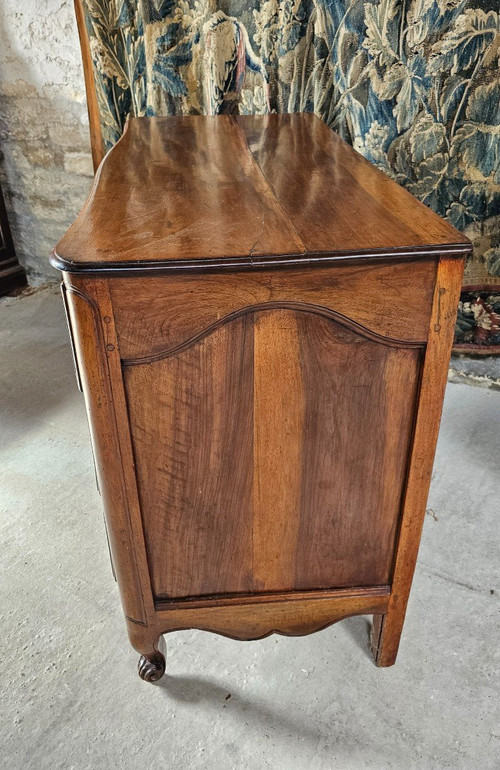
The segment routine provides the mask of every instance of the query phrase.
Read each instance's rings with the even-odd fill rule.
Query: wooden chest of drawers
[[[87,407],[115,574],[119,585],[131,643],[141,655],[139,674],[151,682],[162,676],[166,664],[159,645],[163,633],[185,628],[206,629],[244,640],[273,633],[305,634],[357,613],[374,615],[372,643],[376,663],[386,666],[395,662],[418,548],[434,454],[467,240],[351,149],[312,114],[259,117],[132,118],[122,139],[104,160],[84,209],[53,252],[52,263],[63,271],[63,289],[79,375]]]

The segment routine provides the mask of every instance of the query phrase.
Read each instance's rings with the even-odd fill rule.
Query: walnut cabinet
[[[86,403],[113,564],[132,645],[140,654],[139,675],[150,682],[160,678],[166,666],[160,643],[163,633],[188,628],[204,629],[246,641],[276,633],[303,635],[355,614],[373,615],[372,649],[378,666],[395,663],[418,548],[434,455],[467,240],[350,148],[318,119],[306,114],[256,117],[131,118],[122,139],[104,159],[85,207],[54,251],[51,262],[63,272],[63,289],[78,374]]]

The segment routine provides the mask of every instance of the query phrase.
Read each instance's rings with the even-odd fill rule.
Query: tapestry
[[[459,304],[455,335],[455,351],[467,353],[479,351],[486,348],[489,353],[500,353],[500,293],[493,294],[486,291],[481,292],[463,291]]]
[[[500,39],[499,0],[254,0],[84,0],[105,148],[116,143],[128,115],[252,113],[313,111],[367,158],[472,239],[475,249],[466,271],[465,284],[485,287],[474,296],[483,303],[500,282]],[[474,314],[468,305],[462,333],[475,344],[498,344],[498,316],[490,312],[490,329],[476,334]]]

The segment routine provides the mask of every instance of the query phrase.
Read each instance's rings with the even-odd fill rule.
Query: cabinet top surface
[[[51,258],[55,267],[73,272],[155,270],[267,265],[276,262],[289,263],[351,257],[383,257],[470,251],[470,244],[464,236],[367,161],[311,113],[289,115],[141,118],[130,119],[123,137],[106,156],[97,173],[91,193],[76,220],[57,245]]]

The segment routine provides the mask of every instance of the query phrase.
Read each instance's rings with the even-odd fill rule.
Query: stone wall
[[[19,260],[27,270],[29,282],[33,285],[57,279],[57,273],[48,264],[48,253],[78,212],[90,188],[92,170],[83,74],[73,3],[67,0],[0,0],[0,177]]]

